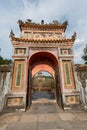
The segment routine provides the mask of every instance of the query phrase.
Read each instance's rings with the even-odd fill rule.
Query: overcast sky
[[[10,31],[12,28],[14,32],[17,37],[21,34],[20,33],[19,27],[17,23],[18,20],[20,19],[24,21],[27,19],[32,19],[32,21],[36,22],[40,22],[42,19],[45,20],[45,23],[49,23],[53,21],[53,20],[57,20],[62,23],[67,20],[69,25],[66,31],[66,37],[69,38],[72,36],[75,31],[77,32],[77,36],[76,40],[74,44],[74,62],[77,63],[83,63],[83,61],[81,58],[81,57],[83,53],[83,49],[87,43],[87,0],[0,0],[0,46],[1,50],[0,55],[4,57],[5,58],[11,58],[12,54],[12,48],[11,43],[9,37]]]

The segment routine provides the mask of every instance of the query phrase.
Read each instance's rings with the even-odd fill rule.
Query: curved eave
[[[48,42],[52,43],[56,42],[57,43],[70,42],[74,43],[74,40],[72,39],[26,39],[13,37],[12,36],[11,41],[24,42],[41,42],[41,43],[45,42],[49,43]]]

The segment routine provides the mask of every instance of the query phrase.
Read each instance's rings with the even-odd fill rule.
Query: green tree
[[[1,55],[0,57],[0,65],[8,65],[12,63],[12,60],[10,59],[4,59]]]
[[[51,89],[55,88],[54,87],[54,82],[51,82]]]
[[[87,63],[87,43],[86,46],[83,50],[84,54],[83,54],[82,58],[85,62],[86,65]]]

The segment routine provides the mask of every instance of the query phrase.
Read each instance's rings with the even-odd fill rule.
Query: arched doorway
[[[61,100],[62,102],[61,98],[61,94],[60,81],[59,73],[58,64],[59,66],[58,62],[57,57],[53,54],[49,52],[38,52],[36,53],[35,53],[32,55],[31,56],[29,59],[28,74],[28,85],[27,100],[27,106],[30,107],[32,102],[32,84],[31,80],[32,82],[32,76],[33,78],[34,74],[40,71],[46,71],[48,72],[54,77],[55,81],[55,86],[56,96],[56,100],[57,104],[61,105]]]
[[[55,87],[56,89],[55,84],[55,80],[53,76],[49,73],[46,71],[40,71],[34,74],[36,75],[33,75],[32,80],[31,87],[32,85],[32,91],[31,89],[32,93],[31,92],[32,96],[32,102],[34,103],[38,103],[36,102],[41,103],[45,102],[43,103],[54,102],[55,100],[55,95],[56,97],[55,92]]]

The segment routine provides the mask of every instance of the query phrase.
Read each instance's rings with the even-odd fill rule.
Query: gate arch
[[[54,75],[56,83],[56,88],[57,102],[59,105],[59,100],[60,94],[61,94],[62,104],[63,104],[63,108],[67,106],[69,107],[71,105],[80,103],[80,95],[76,90],[73,67],[73,45],[76,38],[76,33],[75,33],[70,37],[72,38],[67,38],[65,37],[65,33],[67,26],[67,22],[62,23],[54,22],[51,24],[42,24],[34,23],[31,21],[27,20],[24,22],[20,20],[19,21],[19,27],[22,35],[20,37],[16,37],[14,36],[12,30],[11,33],[10,38],[13,48],[13,56],[12,54],[13,62],[13,70],[12,79],[11,92],[7,94],[5,100],[5,104],[4,106],[9,108],[9,106],[15,107],[16,108],[20,107],[26,109],[26,101],[28,102],[28,106],[30,106],[31,100],[31,81],[33,69],[34,69],[36,65],[40,65],[42,64],[49,65],[54,71]],[[45,67],[41,68],[44,69],[44,68]],[[67,68],[66,66],[67,63]],[[60,91],[61,88],[61,92]]]
[[[55,80],[56,88],[56,98],[57,104],[59,99],[60,93],[60,81],[59,83],[60,79],[59,76],[58,72],[59,74],[58,65],[58,60],[56,56],[52,53],[45,51],[47,52],[43,51],[39,52],[41,51],[37,52],[31,55],[28,60],[28,106],[31,106],[32,101],[31,96],[32,95],[31,92],[31,86],[32,88],[31,83],[31,79],[34,74],[38,71],[42,70],[47,71],[52,74]]]

